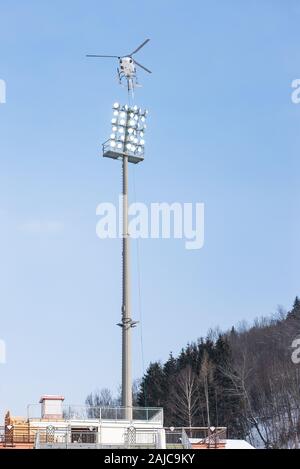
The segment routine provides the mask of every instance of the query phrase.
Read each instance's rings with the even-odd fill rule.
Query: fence
[[[133,448],[131,449],[156,448],[158,443],[157,432],[140,430],[130,426],[122,435],[122,441],[114,443],[105,443],[101,442],[101,436],[97,427],[91,427],[88,429],[73,428],[69,427],[60,428],[51,426],[45,429],[40,429],[36,432],[34,448],[39,449],[100,449],[118,449],[116,448],[124,449]]]
[[[191,448],[193,443],[196,444],[201,445],[207,448],[217,448],[221,444],[225,442],[227,435],[227,428],[225,427],[175,427],[165,428],[166,434],[166,441],[167,447],[178,447]]]
[[[9,425],[0,427],[0,444],[6,447],[10,446],[13,447],[19,445],[25,444],[25,445],[29,444],[33,445],[35,437],[35,434],[30,430],[28,425],[24,424],[16,427]]]
[[[189,438],[184,428],[177,428],[175,429],[165,429],[166,442],[167,448],[172,449],[181,448],[190,449],[192,446],[190,442]]]

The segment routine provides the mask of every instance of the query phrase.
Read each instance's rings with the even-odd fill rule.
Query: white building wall
[[[161,425],[150,421],[142,423],[135,423],[123,421],[100,421],[96,419],[82,420],[36,420],[34,419],[30,421],[32,427],[44,429],[45,431],[48,426],[52,426],[59,430],[55,434],[55,442],[65,442],[65,435],[68,434],[68,439],[71,443],[71,428],[77,427],[82,428],[86,427],[87,428],[92,427],[97,428],[98,433],[98,444],[122,446],[126,443],[126,435],[129,427],[134,427],[136,430],[136,444],[155,444],[158,448],[162,449],[166,447],[165,438],[165,432]]]

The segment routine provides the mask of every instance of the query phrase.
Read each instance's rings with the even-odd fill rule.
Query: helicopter
[[[107,58],[117,58],[119,63],[119,67],[117,69],[119,84],[123,85],[122,84],[123,80],[127,81],[128,92],[133,91],[135,87],[140,86],[137,80],[136,67],[139,67],[149,73],[153,73],[150,70],[135,60],[132,56],[134,55],[150,41],[150,39],[147,39],[132,52],[124,56],[110,55],[92,55],[90,54],[86,57]]]

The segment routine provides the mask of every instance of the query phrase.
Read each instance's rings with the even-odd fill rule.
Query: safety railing
[[[113,442],[113,437],[111,443],[103,443],[101,440],[101,433],[97,427],[91,427],[84,429],[73,427],[51,427],[36,430],[34,447],[37,449],[82,448],[88,449],[109,448],[135,448],[139,449],[144,448],[156,448],[158,440],[157,435],[158,430],[147,431],[135,429],[134,427],[129,427],[123,434],[120,441]]]
[[[29,426],[24,426],[21,428],[17,426],[15,427],[12,425],[8,425],[0,427],[0,444],[3,446],[12,446],[26,444],[33,444],[35,437],[34,433],[29,430]]]
[[[193,443],[196,444],[202,445],[208,448],[217,448],[220,444],[224,443],[227,437],[227,427],[171,427],[165,429],[166,437],[166,441],[167,447],[178,447],[191,448]]]
[[[136,422],[140,421],[144,423],[150,423],[157,424],[161,426],[163,425],[163,408],[158,408],[134,407],[130,408],[122,407],[99,407],[76,405],[62,405],[62,415],[58,417],[57,412],[55,415],[51,415],[51,408],[49,415],[45,415],[42,419],[55,421],[56,420],[99,420],[120,421],[124,420],[129,421]],[[27,406],[27,414],[28,420],[41,420],[41,406],[34,404]]]
[[[0,426],[0,443],[4,443],[5,441],[5,428],[4,426]]]

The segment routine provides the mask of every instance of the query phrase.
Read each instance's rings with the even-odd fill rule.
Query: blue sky
[[[288,309],[299,290],[298,276],[299,264],[299,148],[300,106],[291,102],[291,81],[300,77],[299,50],[300,39],[299,24],[300,7],[297,1],[182,1],[120,2],[55,0],[51,2],[3,0],[0,7],[0,78],[7,82],[7,103],[0,106],[0,234],[1,248],[0,281],[0,338],[6,341],[8,362],[0,367],[0,410],[10,409],[15,414],[24,415],[27,403],[36,402],[42,393],[63,393],[69,403],[83,403],[87,394],[98,387],[117,388],[120,383],[120,329],[115,326],[120,317],[121,287],[121,245],[119,240],[99,240],[96,236],[96,206],[103,201],[116,202],[120,191],[120,167],[118,163],[100,158],[101,144],[110,134],[111,104],[116,100],[124,102],[127,94],[115,81],[115,62],[85,59],[85,53],[125,54],[149,36],[152,40],[139,55],[139,61],[154,71],[152,75],[138,74],[144,87],[137,91],[136,102],[150,110],[145,162],[130,171],[131,182],[135,173],[137,200],[144,202],[205,202],[205,246],[200,251],[187,251],[182,240],[145,240],[140,243],[140,257],[143,333],[145,363],[167,357],[171,350],[176,354],[188,342],[204,334],[212,327],[227,328],[241,321],[273,313],[279,304]],[[139,320],[136,251],[135,243],[132,248],[133,317]],[[133,333],[134,377],[142,375],[140,329]]]

